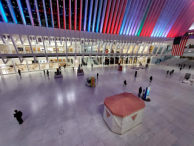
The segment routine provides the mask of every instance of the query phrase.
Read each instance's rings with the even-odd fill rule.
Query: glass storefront
[[[84,63],[86,66],[86,62],[88,67],[91,67],[91,63],[94,66],[111,65],[115,65],[119,63],[124,64],[139,64],[140,62],[144,65],[145,64],[147,60],[146,57],[131,57],[123,56],[125,57],[113,56],[71,56],[59,56],[57,60],[57,57],[47,57],[49,58],[43,57],[36,57],[36,62],[33,57],[22,58],[22,64],[18,58],[9,59],[5,65],[1,59],[0,62],[0,70],[1,74],[11,74],[18,73],[18,69],[22,71],[20,72],[30,72],[46,70],[57,70],[55,69],[60,67],[59,66],[63,69],[66,64],[66,68],[70,68],[74,67],[77,68],[81,63],[84,67]]]
[[[20,61],[17,57],[16,59],[13,59],[14,64],[16,68],[16,71],[18,71],[18,69],[22,72],[28,72],[28,69],[26,60],[24,59],[22,63]]]
[[[0,70],[2,74],[10,74],[15,73],[15,68],[14,68],[12,60],[8,60],[8,61],[5,65],[1,59],[0,60]]]

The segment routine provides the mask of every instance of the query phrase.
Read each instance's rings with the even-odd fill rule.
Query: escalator
[[[84,59],[82,59],[82,64],[85,65],[86,65],[86,62],[85,64]]]

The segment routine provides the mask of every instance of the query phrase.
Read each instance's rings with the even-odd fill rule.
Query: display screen
[[[150,90],[148,88],[147,92],[147,96],[149,96],[149,94]]]

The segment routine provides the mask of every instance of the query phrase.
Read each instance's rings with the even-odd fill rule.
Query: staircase
[[[188,59],[175,58],[172,58],[168,59],[164,61],[163,61],[159,64],[168,65],[172,65],[185,64],[182,62],[184,62]]]

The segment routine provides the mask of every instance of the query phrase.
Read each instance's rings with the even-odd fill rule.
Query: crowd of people
[[[181,65],[183,64],[179,64],[180,70],[180,71],[185,68],[186,64]],[[187,66],[190,68],[188,69],[191,69],[191,65]]]
[[[24,123],[23,122],[22,116],[22,112],[20,111],[15,110],[15,112],[14,116],[17,120],[19,123],[20,124]],[[143,99],[145,95],[145,89],[142,89],[142,87],[139,87],[138,96],[139,97]],[[174,69],[170,71],[168,70],[167,69],[166,75],[171,75],[169,76],[173,75],[174,71]],[[184,68],[185,68],[186,65],[185,64],[183,65],[179,64],[180,70],[180,71]],[[45,76],[47,74],[49,77],[49,71],[47,70],[43,70]],[[126,85],[127,87],[127,83],[126,78],[123,83],[124,88]],[[79,64],[78,69],[78,71],[80,71],[82,66],[82,64]],[[60,65],[58,70],[57,68],[57,73],[61,72],[61,68]],[[153,78],[151,75],[149,79],[150,83],[151,83],[153,79]],[[18,73],[21,77],[21,72],[18,68]],[[137,71],[135,71],[135,79],[137,76]],[[99,74],[98,72],[96,75],[98,80]],[[65,70],[66,67],[66,64],[63,66]],[[93,64],[91,64],[92,69],[93,68]],[[189,70],[191,67],[191,65],[189,65]],[[85,65],[87,65],[86,63]]]

